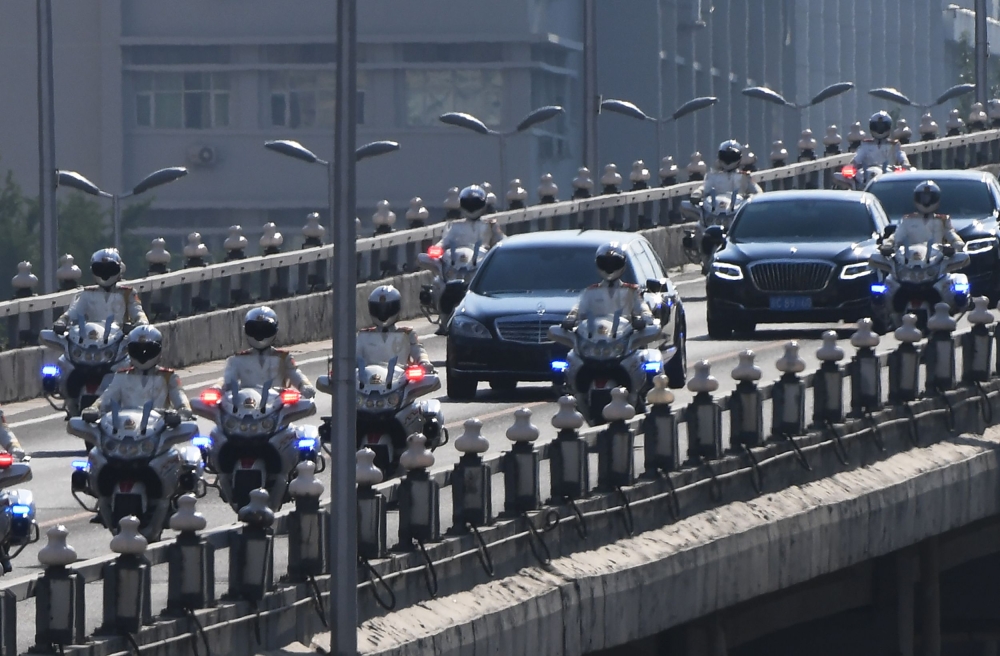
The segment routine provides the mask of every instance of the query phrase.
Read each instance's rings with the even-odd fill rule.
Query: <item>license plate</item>
[[[770,299],[770,309],[778,311],[795,311],[808,310],[812,308],[811,296],[772,296]]]

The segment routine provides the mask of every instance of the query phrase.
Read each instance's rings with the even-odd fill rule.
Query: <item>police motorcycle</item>
[[[692,200],[681,201],[681,214],[688,221],[693,223],[693,227],[686,227],[682,242],[685,253],[691,263],[701,265],[703,275],[707,274],[715,253],[719,247],[718,242],[705,238],[705,231],[712,226],[721,226],[726,232],[730,228],[735,214],[742,206],[746,199],[735,190],[729,195],[718,195],[713,192],[707,199],[692,197]]]
[[[251,491],[263,487],[269,494],[269,507],[276,512],[288,498],[287,489],[296,472],[296,465],[305,460],[317,462],[319,472],[325,469],[325,461],[319,452],[320,446],[319,434],[315,426],[291,424],[296,420],[316,414],[315,401],[304,397],[295,388],[283,389],[272,388],[270,381],[263,386],[239,388],[235,383],[225,390],[214,387],[204,390],[199,398],[191,400],[192,411],[197,415],[212,421],[215,425],[209,436],[198,436],[194,441],[207,461],[207,471],[216,474],[216,486],[224,500],[237,512],[249,503]]]
[[[950,245],[927,242],[911,245],[898,245],[891,254],[876,253],[869,257],[870,267],[883,274],[882,279],[871,284],[872,303],[874,308],[876,330],[883,333],[901,325],[902,316],[906,314],[916,314],[918,327],[926,333],[928,319],[933,313],[935,305],[940,302],[948,303],[950,314],[964,313],[969,307],[970,284],[966,275],[957,272],[969,264],[970,256],[964,252],[958,252]]]
[[[176,500],[185,493],[193,493],[200,497],[205,495],[204,467],[201,450],[189,442],[199,433],[196,421],[183,421],[178,412],[153,410],[153,401],[148,401],[142,409],[122,409],[115,401],[110,411],[102,416],[96,408],[87,408],[80,416],[69,419],[68,432],[82,438],[91,447],[86,460],[74,461],[71,488],[73,496],[84,509],[96,513],[101,523],[116,534],[121,519],[131,515],[140,520],[139,532],[150,542],[157,541],[176,510]],[[81,494],[96,498],[96,506],[90,507],[80,498]]]
[[[36,508],[32,492],[25,489],[9,489],[14,486],[32,480],[32,471],[29,463],[30,455],[18,460],[13,454],[0,450],[0,566],[4,574],[12,572],[11,560],[21,553],[25,547],[38,541],[40,533],[36,518]]]
[[[833,173],[834,184],[843,189],[853,191],[863,191],[870,182],[884,173],[899,172],[908,170],[905,166],[892,165],[886,162],[879,166],[871,166],[859,169],[853,164],[849,163],[840,170]]]
[[[62,334],[50,329],[40,331],[40,341],[46,346],[60,353],[57,363],[44,365],[42,369],[42,384],[44,397],[57,412],[66,412],[68,416],[76,416],[94,403],[109,385],[115,372],[127,366],[126,333],[110,315],[105,323],[86,322],[82,319]],[[79,392],[73,402],[67,403],[68,390],[72,384],[78,386]]]
[[[552,362],[553,371],[565,373],[565,381],[581,412],[590,426],[604,424],[603,410],[611,401],[611,391],[619,386],[628,389],[628,401],[638,412],[642,411],[646,394],[652,387],[653,378],[663,371],[663,364],[675,355],[676,347],[671,346],[664,351],[646,346],[660,338],[661,328],[656,324],[635,330],[629,321],[623,321],[619,310],[612,316],[587,316],[571,331],[557,324],[549,328],[548,335],[553,341],[571,347],[566,360]]]
[[[439,325],[448,319],[454,309],[464,298],[468,285],[488,251],[478,242],[471,247],[463,246],[446,248],[438,243],[430,246],[425,253],[418,254],[418,266],[433,273],[434,277],[430,285],[423,285],[419,294],[419,300],[422,313],[429,322]]]
[[[426,436],[429,448],[433,450],[447,443],[450,437],[444,423],[440,400],[435,399],[417,400],[440,389],[441,383],[439,376],[416,364],[405,367],[399,364],[397,357],[384,364],[367,364],[359,358],[357,364],[357,450],[366,447],[376,452],[374,463],[387,478],[398,472],[400,457],[405,450],[407,436],[420,432]],[[317,378],[317,390],[332,393],[332,384],[329,375]],[[329,424],[325,422],[323,440],[330,441]]]

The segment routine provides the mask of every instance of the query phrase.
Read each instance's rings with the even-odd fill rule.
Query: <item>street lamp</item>
[[[513,130],[506,132],[495,131],[486,126],[480,119],[468,113],[454,112],[445,113],[439,117],[439,122],[463,128],[484,135],[495,136],[499,138],[500,175],[501,181],[500,189],[505,188],[507,183],[506,172],[506,141],[508,137],[521,133],[556,116],[564,113],[564,109],[560,106],[543,106],[532,111],[521,120]]]
[[[943,93],[931,104],[922,104],[914,102],[896,89],[888,87],[873,89],[868,92],[871,96],[884,100],[907,106],[923,109],[929,109],[964,95],[974,92],[977,85],[970,83],[956,84]]]
[[[333,236],[335,205],[332,171],[332,162],[324,160],[295,140],[274,140],[265,142],[264,146],[269,150],[307,163],[323,165],[327,169],[328,193],[328,200],[330,215],[330,235]],[[399,150],[399,143],[392,141],[375,141],[355,149],[355,162]]]
[[[603,100],[600,105],[600,110],[621,114],[642,121],[651,121],[656,123],[657,157],[657,166],[661,160],[661,129],[663,124],[677,120],[685,116],[711,106],[717,103],[718,98],[708,96],[706,97],[698,97],[688,101],[678,108],[669,116],[659,118],[648,115],[631,102],[618,99],[611,99]]]
[[[72,188],[90,195],[112,199],[113,228],[114,244],[115,249],[121,249],[121,226],[120,199],[139,195],[153,188],[167,184],[187,175],[188,171],[183,167],[168,167],[156,171],[143,178],[132,190],[116,194],[109,193],[101,189],[82,175],[74,171],[57,170],[57,185]]]
[[[746,87],[741,93],[745,96],[758,99],[799,110],[816,105],[824,101],[853,89],[855,85],[851,82],[840,82],[828,86],[818,93],[806,104],[797,104],[789,101],[779,93],[763,86]]]

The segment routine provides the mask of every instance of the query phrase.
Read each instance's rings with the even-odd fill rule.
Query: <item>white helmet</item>
[[[870,118],[869,125],[869,131],[872,138],[879,140],[888,139],[892,133],[893,123],[891,116],[885,110],[874,113]]]
[[[150,370],[157,366],[160,360],[162,349],[162,335],[159,330],[150,325],[140,325],[131,330],[128,336],[127,349],[133,367],[141,371]]]
[[[938,185],[934,182],[930,180],[926,180],[917,185],[914,191],[914,203],[918,212],[925,215],[931,215],[935,213],[940,205],[941,197],[941,191]]]
[[[126,268],[117,249],[113,248],[107,248],[98,251],[93,254],[91,260],[91,271],[97,284],[102,287],[108,289],[115,286],[120,280]]]
[[[596,265],[601,276],[607,281],[612,282],[619,279],[624,273],[627,263],[627,258],[624,249],[619,242],[610,242],[599,247],[596,253],[595,258]]]
[[[279,322],[276,314],[270,307],[262,306],[248,312],[245,318],[244,331],[248,339],[249,344],[255,349],[263,351],[272,345],[277,335]]]
[[[370,295],[368,299],[368,308],[372,319],[378,327],[383,328],[391,327],[398,321],[401,308],[401,296],[398,290],[392,285],[383,285],[376,288]]]
[[[475,221],[479,219],[487,209],[488,196],[485,190],[479,185],[472,185],[463,189],[460,193],[460,206],[465,217],[469,220]]]

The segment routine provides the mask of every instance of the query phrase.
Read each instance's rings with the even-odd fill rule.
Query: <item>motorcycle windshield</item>
[[[237,392],[224,395],[224,400],[221,406],[223,412],[220,421],[220,426],[228,436],[247,437],[245,438],[269,437],[282,428],[280,389],[261,386],[241,389]]]
[[[121,329],[116,323],[104,324],[93,322],[82,323],[71,328],[68,334],[67,351],[68,356],[74,364],[88,366],[111,365],[119,359],[121,343],[124,334]]]
[[[942,274],[942,266],[944,259],[940,246],[936,244],[919,243],[910,245],[902,245],[897,249],[894,259],[897,278],[900,282],[919,283],[936,281]]]
[[[626,355],[632,330],[631,324],[618,314],[595,317],[590,317],[581,322],[577,328],[576,333],[577,352],[582,358],[597,360],[610,360],[622,358]]]
[[[156,454],[160,436],[164,425],[158,413],[150,412],[148,417],[144,417],[144,412],[140,410],[127,409],[108,413],[102,418],[100,425],[102,434],[101,450],[107,457],[122,460],[148,460]]]
[[[358,390],[357,405],[359,410],[371,412],[380,412],[397,409],[402,403],[405,395],[404,391],[407,381],[404,367],[394,363],[385,364],[367,365],[358,377]],[[390,380],[390,364],[393,368],[393,373]]]

